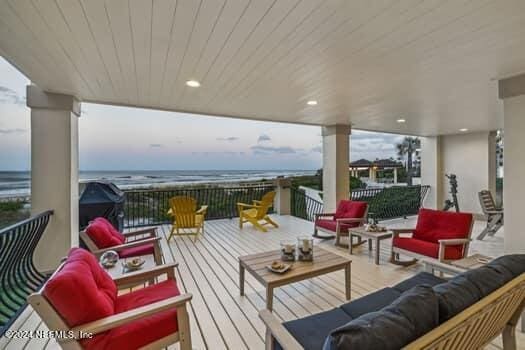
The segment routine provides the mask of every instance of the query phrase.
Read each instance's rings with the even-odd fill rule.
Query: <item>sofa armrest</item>
[[[396,237],[400,235],[401,234],[407,233],[411,233],[411,234],[416,230],[414,229],[406,228],[402,228],[398,229],[394,228],[389,230],[392,231],[393,235],[393,237]]]
[[[336,222],[339,223],[354,223],[359,222],[363,223],[366,222],[366,218],[339,218],[341,219],[336,219]]]
[[[154,244],[159,241],[162,237],[151,237],[151,238],[136,240],[123,244],[111,247],[100,249],[92,252],[95,256],[99,257],[105,252],[110,250],[117,251],[121,251],[130,248],[141,246],[147,244]]]
[[[151,228],[147,228],[129,232],[123,233],[123,234],[126,238],[149,233],[151,237],[156,237],[157,227],[149,227]]]
[[[275,338],[281,346],[283,350],[305,350],[273,314],[267,309],[264,309],[259,312],[259,316],[267,328],[266,349],[273,349],[273,344],[268,342],[273,342],[273,338]],[[271,337],[267,336],[271,334]]]
[[[175,280],[175,269],[178,265],[178,263],[171,263],[169,264],[161,265],[150,268],[150,269],[127,273],[119,277],[114,279],[114,281],[117,287],[125,285],[145,283],[150,281],[156,277],[166,274],[168,279],[172,279]]]
[[[470,243],[471,239],[441,239],[443,240],[438,240],[439,244],[439,248],[438,257],[439,261],[445,261],[445,252],[446,246],[457,245],[461,245],[466,246]],[[466,249],[464,249],[463,253],[465,256],[466,250]]]
[[[186,294],[180,295],[130,310],[103,318],[95,321],[90,322],[74,328],[72,330],[77,337],[79,336],[80,332],[87,333],[98,334],[131,322],[140,319],[174,308],[185,307],[188,302],[192,299],[192,294]]]
[[[335,213],[317,213],[316,215],[315,213],[315,218],[317,219],[323,217],[334,217]]]

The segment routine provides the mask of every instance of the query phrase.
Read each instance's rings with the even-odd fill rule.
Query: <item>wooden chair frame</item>
[[[367,223],[368,219],[368,205],[362,218],[344,218],[336,219],[336,230],[334,236],[334,232],[321,227],[314,224],[314,232],[313,236],[317,238],[326,239],[331,239],[335,238],[335,245],[346,247],[349,245],[340,243],[341,237],[345,237],[349,236],[348,230],[342,230],[342,225],[350,223],[359,223],[359,226],[362,226]],[[315,215],[315,222],[319,219],[325,217],[334,217],[336,213],[320,213]],[[321,231],[328,234],[326,235],[319,235],[318,232]],[[359,237],[358,245],[365,242],[361,242],[361,238]],[[349,242],[350,245],[353,242]]]
[[[255,228],[267,233],[267,229],[263,226],[267,225],[271,225],[278,229],[279,225],[274,221],[266,214],[265,212],[263,216],[258,214],[254,217],[244,214],[243,211],[247,209],[266,210],[266,211],[273,206],[273,201],[267,206],[263,205],[263,200],[252,200],[252,204],[250,204],[239,202],[237,203],[237,207],[239,215],[239,228],[242,229],[243,228],[243,224],[248,222],[252,224]],[[273,192],[273,196],[275,196],[275,191],[272,191],[265,194],[265,196],[269,193]]]
[[[160,349],[180,341],[180,350],[191,350],[191,335],[187,305],[192,298],[192,294],[184,294],[110,316],[72,328],[68,326],[63,319],[43,295],[44,284],[41,290],[28,296],[28,302],[41,318],[48,328],[52,331],[63,332],[59,334],[67,334],[68,338],[58,338],[57,341],[61,348],[67,350],[81,350],[82,346],[79,341],[87,334],[98,334],[139,319],[144,318],[176,307],[177,313],[178,331],[168,336],[159,339],[140,349]],[[147,270],[127,274],[114,280],[118,288],[127,285],[137,283],[146,283],[164,274],[170,279],[175,280],[175,269],[178,264],[167,264]],[[53,275],[60,271],[63,266],[62,263]]]
[[[391,257],[390,262],[400,266],[409,266],[421,259],[432,259],[432,257],[425,256],[402,248],[396,247],[392,243]],[[463,245],[463,257],[468,256],[468,251],[471,240],[472,230],[473,230],[474,220],[472,220],[467,238],[461,239],[443,239],[438,241],[439,245],[438,260],[442,262],[446,262],[451,260],[445,259],[445,250],[447,246],[454,245]],[[416,229],[391,229],[394,238],[402,234],[412,234]],[[406,255],[411,257],[414,259],[407,261],[402,261],[398,258],[400,254]]]
[[[478,192],[478,195],[481,207],[487,221],[487,224],[485,228],[477,237],[478,240],[483,240],[486,235],[494,236],[497,232],[504,224],[504,212],[502,208],[497,208],[493,199],[491,191],[486,190]]]
[[[503,350],[516,350],[515,330],[519,318],[525,307],[525,273],[524,273],[461,312],[455,316],[419,338],[407,345],[404,349],[409,350],[467,350],[482,349],[501,334],[503,339]],[[267,327],[266,338],[266,350],[272,350],[276,339],[284,350],[303,350],[303,348],[274,315],[268,310],[260,310],[259,315]]]
[[[153,244],[154,250],[153,256],[156,265],[160,265],[163,263],[162,258],[162,250],[160,244],[161,237],[157,235],[157,227],[152,227],[124,233],[123,234],[126,238],[126,243],[108,248],[99,248],[84,230],[80,232],[80,237],[91,253],[92,253],[98,258],[107,251],[112,250],[118,252],[129,248],[138,247],[147,244]],[[128,242],[127,238],[135,238],[135,239]],[[138,238],[136,238],[137,236],[142,236]]]
[[[186,196],[177,196],[170,199],[170,208],[167,213],[172,219],[172,227],[170,233],[167,240],[168,242],[174,236],[194,236],[195,241],[200,234],[204,234],[205,228],[205,218],[207,213],[208,207],[207,205],[202,205],[199,209],[187,215],[202,215],[202,221],[200,225],[189,226],[185,225],[181,225],[177,223],[176,214],[175,210],[172,206],[171,201],[177,198],[181,198],[190,199],[196,203],[196,201],[194,198]]]

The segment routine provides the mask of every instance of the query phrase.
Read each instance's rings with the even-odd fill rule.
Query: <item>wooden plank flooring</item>
[[[280,240],[311,234],[313,230],[311,223],[291,216],[274,216],[280,227],[264,233],[255,230],[248,224],[240,231],[237,219],[206,221],[206,233],[196,240],[188,237],[177,237],[168,244],[164,238],[162,245],[165,262],[179,262],[177,275],[181,289],[194,294],[189,311],[194,349],[264,349],[264,328],[257,311],[265,307],[265,290],[250,274],[246,272],[245,296],[239,296],[238,256],[262,252],[278,248]],[[274,312],[280,320],[291,320],[336,307],[345,302],[343,270],[276,289],[274,299]],[[417,265],[409,268],[400,267],[388,263],[390,246],[389,240],[381,241],[381,257],[379,266],[375,266],[373,255],[369,253],[365,245],[354,250],[352,257],[352,298],[357,298],[384,287],[392,285],[418,272],[422,267]],[[12,339],[0,338],[0,349],[58,349],[56,341],[45,339]],[[474,242],[471,250],[495,256],[503,253],[501,233],[482,242]],[[39,317],[28,307],[11,328],[26,330],[46,329]],[[349,256],[347,249],[333,247],[332,241],[318,242],[326,249],[344,256]],[[389,226],[402,227],[414,226],[414,218],[406,220],[396,220],[389,222]],[[518,332],[519,348],[525,349],[525,336]],[[169,226],[162,226],[159,231],[165,238],[169,232]],[[497,339],[488,349],[501,349],[501,342]],[[475,231],[481,231],[482,224],[476,224]],[[176,345],[169,349],[179,349]]]

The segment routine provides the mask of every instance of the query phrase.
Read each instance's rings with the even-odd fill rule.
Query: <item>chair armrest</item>
[[[416,230],[415,229],[403,228],[397,229],[393,228],[395,229],[390,229],[391,232],[392,230],[393,236],[394,237],[396,237],[400,235],[400,234],[407,233],[412,233]]]
[[[150,236],[154,237],[155,235],[156,237],[157,227],[149,227],[151,228],[147,228],[129,232],[123,233],[123,234],[126,238],[129,237],[150,233]]]
[[[262,320],[271,334],[279,343],[284,350],[305,350],[292,335],[288,331],[281,323],[269,310],[264,309],[259,312],[259,316]],[[266,339],[266,342],[270,341],[270,339]],[[270,344],[266,344],[267,346]]]
[[[486,214],[496,215],[498,214],[502,214],[505,212],[502,210],[488,210],[487,209]]]
[[[438,240],[439,244],[442,245],[446,246],[449,245],[455,245],[466,244],[470,242],[472,240],[468,239],[441,239],[443,240]]]
[[[317,213],[316,215],[315,213],[315,218],[317,219],[321,217],[332,217],[336,214],[334,213]]]
[[[170,298],[120,313],[113,315],[94,321],[90,322],[74,328],[72,330],[77,337],[79,336],[80,332],[96,334],[115,328],[138,319],[144,318],[170,309],[185,306],[192,298],[192,294],[188,293]]]
[[[114,279],[115,284],[118,286],[133,284],[137,283],[138,284],[150,281],[154,278],[164,274],[166,274],[169,279],[175,280],[175,269],[178,265],[178,263],[169,263],[171,264],[160,265],[150,268],[150,269],[127,273],[119,277]]]
[[[205,205],[201,206],[201,208],[199,210],[198,209],[196,213],[199,214],[205,214],[207,212],[208,206],[209,205]]]
[[[256,208],[260,207],[258,205],[250,204],[239,202],[237,202],[237,207],[241,208],[243,207]]]
[[[366,219],[364,218],[342,218],[340,219],[336,219],[336,222],[341,223],[349,223],[362,222],[366,222]]]
[[[253,204],[255,205],[259,205],[263,202],[260,200],[252,200]]]
[[[161,237],[152,237],[150,238],[137,240],[127,243],[111,247],[101,249],[91,252],[97,257],[101,255],[105,252],[110,250],[117,251],[121,251],[130,248],[141,246],[147,244],[155,243],[161,240]]]

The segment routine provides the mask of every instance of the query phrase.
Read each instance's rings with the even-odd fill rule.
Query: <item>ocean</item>
[[[99,180],[109,181],[114,183],[122,189],[145,188],[162,187],[171,185],[194,184],[247,181],[254,181],[266,179],[273,179],[279,176],[296,176],[313,175],[317,172],[314,170],[177,170],[175,171],[79,171],[80,182],[85,182]],[[26,171],[0,171],[0,198],[22,196],[26,196],[30,195],[30,172]]]

